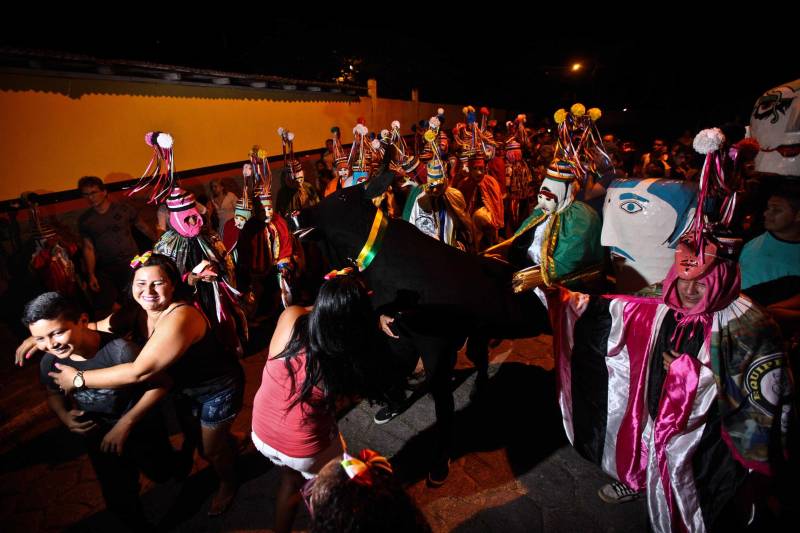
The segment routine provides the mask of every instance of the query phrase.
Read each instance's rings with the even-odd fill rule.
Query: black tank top
[[[226,347],[213,332],[212,328],[207,325],[204,336],[198,341],[191,345],[177,361],[166,370],[175,383],[175,388],[186,391],[213,388],[216,383],[225,382],[230,382],[232,378],[237,378],[243,373],[235,351],[232,347]],[[178,308],[190,304],[182,303],[175,306],[167,312],[168,314]]]

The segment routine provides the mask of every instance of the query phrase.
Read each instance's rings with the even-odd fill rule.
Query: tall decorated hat
[[[428,189],[442,185],[446,185],[447,173],[447,168],[440,149],[438,130],[439,122],[436,117],[432,117],[429,122],[429,128],[425,133],[423,137],[429,146],[428,149],[431,155],[430,159],[426,162],[427,178],[425,187]]]
[[[525,127],[527,119],[526,115],[520,113],[513,122],[509,120],[506,124],[509,134],[505,142],[505,157],[508,162],[522,161],[522,146],[527,143],[527,131]]]
[[[288,173],[290,180],[299,183],[303,183],[304,179],[304,174],[300,162],[296,159],[294,154],[293,143],[295,136],[292,132],[280,127],[278,129],[278,133],[281,138],[284,161],[284,166]]]
[[[610,158],[606,151],[599,131],[596,124],[603,114],[599,108],[591,108],[587,111],[584,105],[576,102],[569,110],[561,109],[557,110],[554,115],[558,133],[555,156],[571,161],[574,165],[574,170],[577,178],[582,184],[587,178],[589,173],[598,174],[601,169],[612,167]]]
[[[252,193],[257,201],[266,209],[271,210],[272,206],[271,189],[272,179],[272,175],[268,160],[268,155],[265,149],[255,144],[249,152],[249,157],[254,169],[255,176],[254,189]],[[248,197],[248,204],[241,204],[243,213],[245,208],[249,204],[252,215],[252,206]],[[243,191],[243,198],[247,197],[246,191]]]
[[[159,203],[168,195],[177,183],[174,174],[174,154],[173,150],[174,138],[168,133],[156,131],[145,133],[145,143],[152,148],[153,152],[150,162],[137,183],[129,193],[129,196],[150,187],[151,193],[147,203]]]
[[[348,155],[344,150],[341,143],[341,132],[338,126],[331,127],[333,149],[334,165],[337,175],[341,179],[348,177],[350,173],[348,162]]]
[[[368,180],[369,176],[371,153],[372,149],[370,145],[370,141],[368,137],[369,131],[362,118],[360,118],[353,130],[354,139],[348,159],[348,164],[352,170],[354,183],[362,183]]]
[[[690,280],[700,278],[717,261],[734,260],[741,248],[742,240],[731,235],[730,228],[737,206],[737,197],[742,185],[733,182],[736,177],[727,175],[724,168],[731,168],[727,159],[733,157],[730,150],[726,150],[726,139],[722,131],[716,127],[699,131],[693,142],[694,149],[705,157],[698,185],[697,204],[693,218],[687,229],[680,238],[676,249],[675,260],[677,275],[680,279]]]

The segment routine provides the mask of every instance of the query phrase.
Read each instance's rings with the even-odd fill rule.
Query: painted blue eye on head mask
[[[632,214],[642,211],[643,207],[640,203],[636,201],[631,200],[620,203],[620,207],[624,212]]]

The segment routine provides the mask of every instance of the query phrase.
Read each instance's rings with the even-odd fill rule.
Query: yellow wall
[[[42,76],[3,74],[0,79],[0,200],[14,198],[26,191],[42,193],[71,189],[82,175],[98,175],[108,182],[138,178],[150,159],[151,150],[144,142],[144,133],[155,130],[170,132],[175,139],[176,170],[186,170],[243,160],[253,143],[264,145],[272,156],[281,152],[277,128],[281,126],[296,133],[295,150],[299,151],[321,147],[335,124],[341,128],[345,144],[352,140],[352,129],[358,117],[364,116],[371,131],[387,128],[393,119],[400,120],[403,134],[409,133],[412,124],[435,113],[438,104],[364,97],[228,88],[180,86],[166,83],[80,79]],[[449,127],[462,118],[460,105],[445,106]]]

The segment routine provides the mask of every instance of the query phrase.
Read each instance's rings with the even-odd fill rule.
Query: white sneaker
[[[613,504],[630,502],[639,498],[640,493],[634,490],[622,483],[616,481],[605,485],[598,490],[598,495],[604,502]]]

